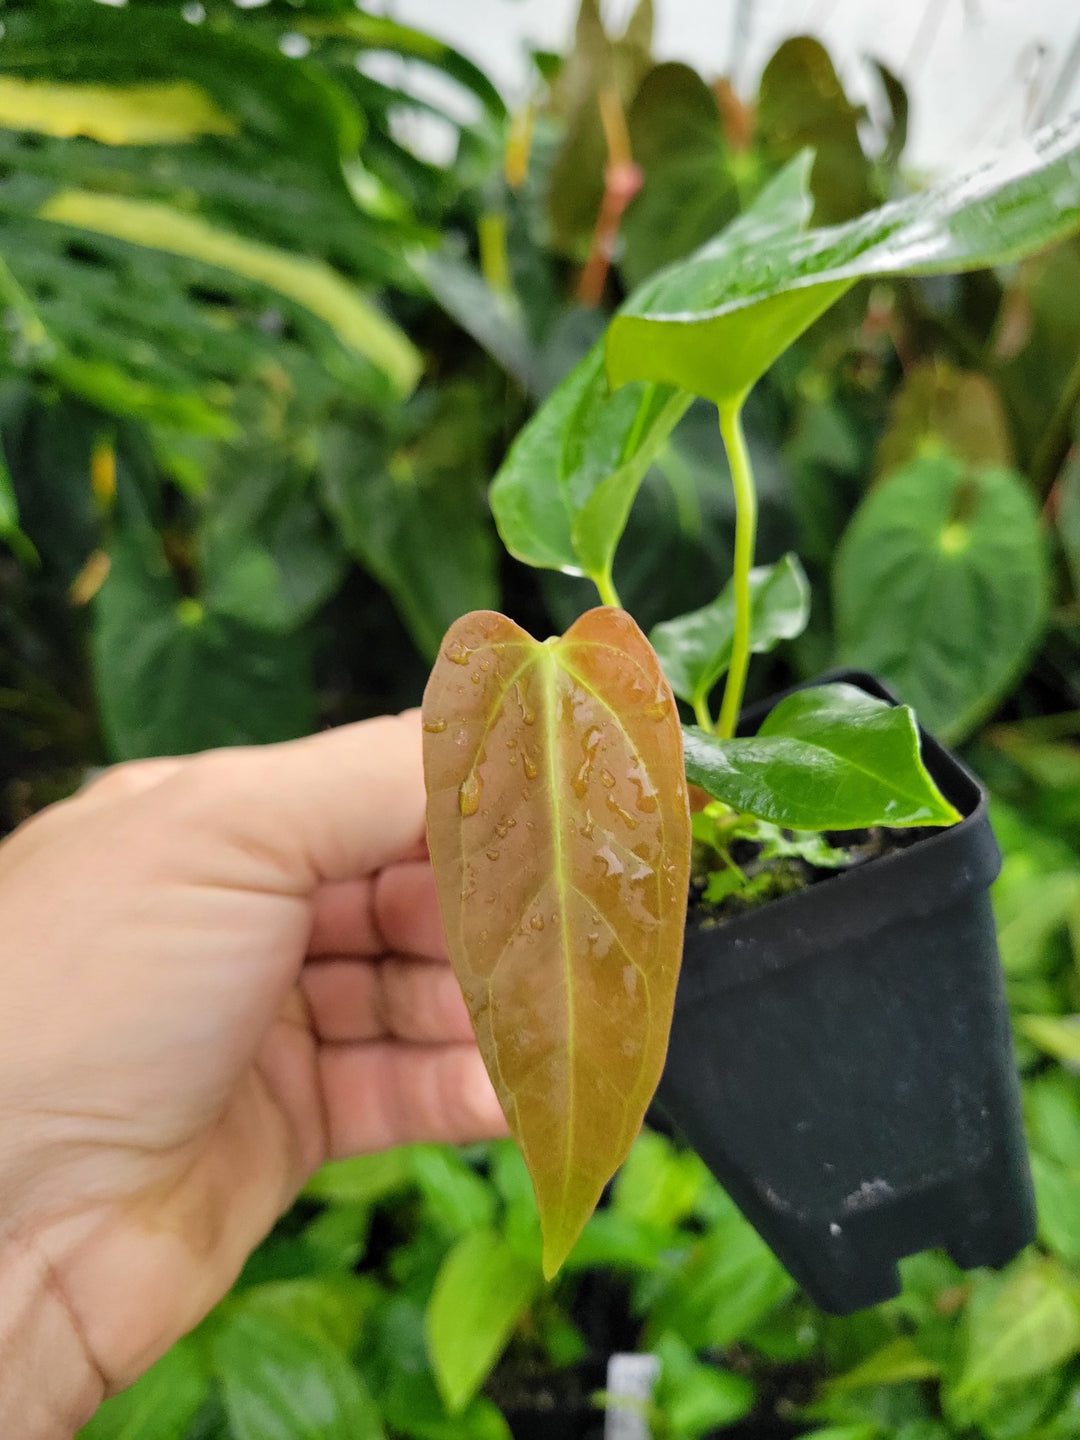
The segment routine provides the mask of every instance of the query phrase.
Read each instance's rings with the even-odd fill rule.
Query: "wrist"
[[[76,1322],[46,1262],[31,1245],[7,1238],[0,1245],[0,1435],[26,1440],[70,1440],[77,1429],[89,1420],[106,1393],[103,1378],[90,1358]]]

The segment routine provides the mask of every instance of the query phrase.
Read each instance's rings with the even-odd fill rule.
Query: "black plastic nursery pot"
[[[687,1138],[787,1269],[821,1308],[843,1315],[899,1293],[898,1259],[940,1246],[962,1267],[1002,1266],[1035,1236],[1035,1212],[996,936],[988,892],[1001,864],[982,785],[953,754],[923,733],[923,758],[938,785],[965,818],[956,825],[712,928],[688,925],[668,1056],[656,1099],[662,1111]],[[869,675],[831,674],[891,702],[896,698]],[[781,696],[744,717],[751,729]]]

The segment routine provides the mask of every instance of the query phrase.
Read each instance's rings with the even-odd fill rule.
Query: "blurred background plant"
[[[279,738],[416,702],[442,630],[466,609],[498,605],[538,632],[563,627],[594,598],[574,577],[526,572],[500,553],[485,500],[486,483],[529,411],[596,337],[624,290],[719,230],[799,148],[813,146],[817,221],[843,220],[904,190],[909,97],[895,73],[873,65],[874,106],[853,103],[819,41],[797,36],[776,50],[752,98],[681,63],[653,61],[649,0],[616,36],[584,0],[569,54],[535,53],[532,96],[512,113],[477,66],[441,41],[341,0],[270,0],[264,4],[8,0],[0,48],[0,831],[76,785],[90,767],[128,757]],[[1040,1243],[1002,1275],[965,1275],[933,1254],[908,1261],[902,1299],[842,1322],[813,1311],[693,1156],[647,1131],[553,1289],[539,1282],[537,1225],[526,1172],[509,1144],[456,1152],[421,1146],[327,1168],[255,1255],[229,1300],[129,1393],[106,1404],[86,1440],[500,1439],[598,1433],[608,1352],[651,1348],[664,1362],[649,1420],[656,1437],[816,1435],[819,1440],[1067,1439],[1080,1436],[1080,708],[1080,242],[1072,241],[1006,272],[858,287],[756,389],[747,416],[764,506],[760,561],[797,549],[815,585],[812,628],[759,674],[768,689],[842,661],[877,670],[991,781],[1007,864],[996,892],[1041,1206]],[[716,427],[692,407],[646,479],[617,561],[619,590],[645,625],[711,600],[729,574],[732,514]],[[955,563],[939,564],[943,514]]]

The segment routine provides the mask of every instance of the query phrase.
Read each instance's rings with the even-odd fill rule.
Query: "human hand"
[[[463,1000],[448,964],[423,837],[424,800],[417,714],[354,725],[292,744],[119,766],[75,797],[40,814],[0,847],[0,1369],[0,1434],[34,1437],[69,1434],[106,1395],[129,1384],[224,1295],[248,1254],[322,1160],[418,1140],[463,1142],[504,1133],[505,1125],[473,1041]]]

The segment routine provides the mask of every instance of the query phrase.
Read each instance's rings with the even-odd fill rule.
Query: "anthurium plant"
[[[734,223],[692,255],[656,275],[627,298],[604,335],[552,393],[517,440],[490,491],[495,518],[507,549],[522,562],[591,578],[602,602],[559,637],[539,643],[507,618],[487,611],[466,615],[446,635],[424,699],[430,846],[450,948],[489,1071],[533,1178],[543,1226],[545,1272],[557,1271],[635,1136],[663,1068],[682,946],[693,838],[711,847],[710,900],[756,885],[731,858],[733,840],[750,840],[766,858],[795,854],[820,869],[845,863],[842,831],[949,825],[962,818],[923,768],[916,716],[845,683],[820,684],[780,701],[754,735],[737,735],[750,656],[798,634],[808,619],[808,587],[795,556],[755,568],[756,492],[740,416],[749,390],[783,352],[859,279],[1001,266],[1080,228],[1080,121],[1048,129],[976,171],[829,229],[810,229],[809,154],[793,160]],[[650,643],[619,605],[612,565],[637,489],[662,444],[696,396],[715,404],[735,491],[734,573],[713,604],[655,627]],[[940,565],[947,567],[964,548],[964,516],[946,516],[939,539]],[[688,781],[712,798],[691,827]],[[675,696],[692,710],[694,724],[681,725]],[[726,675],[717,713],[710,696]]]

